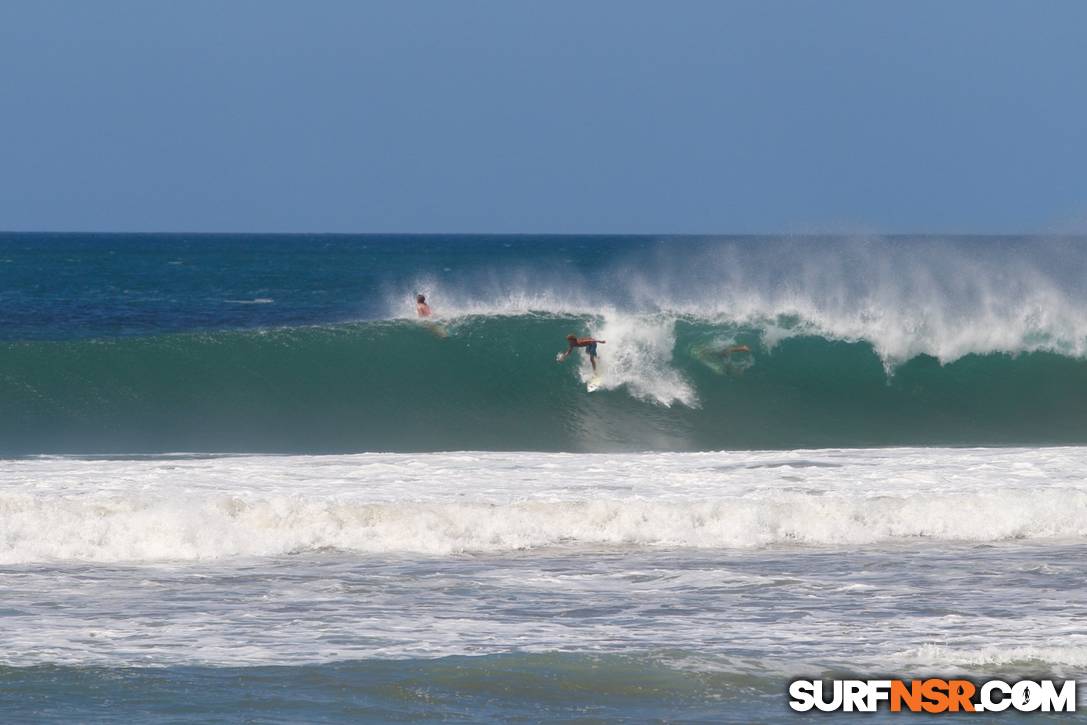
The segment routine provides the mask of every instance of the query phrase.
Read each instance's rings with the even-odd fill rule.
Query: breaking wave
[[[579,315],[544,313],[458,317],[430,326],[404,320],[249,331],[222,331],[102,340],[33,341],[4,343],[0,360],[0,454],[197,451],[220,452],[328,452],[447,450],[697,450],[895,445],[1087,443],[1087,408],[1078,401],[1087,384],[1087,362],[1077,356],[1039,348],[1028,340],[1012,351],[974,352],[946,362],[924,352],[889,367],[876,342],[817,333],[812,321],[783,317],[755,324],[664,313]],[[600,337],[603,391],[587,395],[584,385],[592,373],[580,350],[561,366],[554,359],[569,332]]]

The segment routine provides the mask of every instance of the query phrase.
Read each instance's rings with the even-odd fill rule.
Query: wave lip
[[[972,354],[1047,352],[1076,357],[1087,356],[1087,261],[1083,238],[882,238],[878,237],[800,238],[660,240],[639,250],[616,255],[593,273],[575,274],[568,269],[516,268],[459,281],[423,274],[414,283],[449,317],[545,313],[616,321],[654,314],[739,326],[775,328],[780,336],[819,335],[829,339],[869,343],[888,369],[923,354],[947,364]],[[411,302],[399,291],[390,293],[384,303],[389,317],[411,317]]]

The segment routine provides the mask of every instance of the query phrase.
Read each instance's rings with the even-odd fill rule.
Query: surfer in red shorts
[[[605,344],[607,341],[590,338],[579,338],[575,335],[571,334],[566,337],[569,345],[568,349],[557,357],[557,362],[563,362],[575,348],[580,347],[585,348],[588,355],[594,372],[596,371],[597,349],[597,344]]]

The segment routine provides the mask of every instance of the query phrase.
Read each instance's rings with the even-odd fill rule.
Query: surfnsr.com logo
[[[789,687],[789,705],[794,711],[805,712],[815,709],[826,712],[873,712],[884,708],[892,712],[956,713],[961,712],[1001,712],[1009,709],[1021,712],[1074,712],[1076,708],[1076,680],[1021,680],[1013,683],[995,679],[976,684],[970,680],[929,678],[922,680],[889,679],[885,680],[794,680]]]

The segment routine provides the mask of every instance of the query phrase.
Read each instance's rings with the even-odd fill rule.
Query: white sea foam
[[[1010,665],[1027,666],[1036,666],[1040,663],[1087,672],[1087,636],[1075,632],[1064,639],[1065,644],[1058,646],[1032,646],[1026,645],[1007,647],[992,645],[977,647],[955,647],[930,643],[898,653],[896,657],[906,666],[921,666],[945,672],[949,670],[969,670],[984,666],[1006,667]]]
[[[779,544],[861,546],[916,539],[987,542],[1011,540],[1081,539],[1087,535],[1087,486],[1079,474],[1087,460],[1087,448],[1054,449],[821,451],[782,453],[645,454],[369,454],[322,457],[233,457],[194,459],[92,460],[52,458],[0,462],[0,564],[79,559],[102,562],[188,561],[273,556],[327,549],[367,554],[420,553],[431,555],[597,546],[745,549]]]
[[[785,493],[760,499],[676,503],[605,500],[495,504],[425,503],[371,504],[342,501],[309,502],[304,496],[256,498],[231,496],[162,498],[142,496],[56,501],[4,495],[0,501],[7,528],[3,564],[66,559],[97,561],[203,560],[252,556],[276,556],[330,548],[361,553],[417,552],[432,555],[520,550],[561,545],[598,545],[741,548],[780,544],[864,545],[906,538],[982,541],[1087,536],[1087,493],[1009,491],[1000,490],[980,496],[933,495],[918,503],[891,496],[858,500]]]
[[[913,449],[641,454],[435,453],[419,455],[152,457],[127,460],[48,458],[0,461],[1,663],[15,665],[277,664],[505,653],[675,653],[698,672],[724,670],[782,679],[836,668],[876,674],[988,673],[1012,670],[1084,672],[1082,549],[1087,530],[1086,448],[1040,449]]]
[[[590,334],[595,338],[605,340],[605,344],[598,346],[600,354],[600,373],[604,389],[614,389],[624,386],[636,397],[667,405],[679,403],[692,407],[697,404],[697,396],[692,386],[671,365],[675,343],[674,320],[657,316],[632,316],[606,315],[601,322],[590,326]],[[582,369],[582,378],[586,383],[593,372],[587,363]]]
[[[768,343],[796,334],[818,334],[834,339],[870,342],[889,368],[922,353],[950,362],[970,353],[1049,351],[1075,356],[1087,356],[1087,296],[1082,281],[1087,275],[1087,255],[1080,240],[1012,242],[958,240],[857,238],[822,241],[795,239],[664,245],[654,253],[640,253],[613,260],[600,284],[572,271],[519,271],[492,275],[466,283],[433,278],[418,281],[436,307],[448,316],[521,314],[539,312],[595,317],[612,326],[630,324],[640,315],[681,316],[766,329]],[[389,298],[390,316],[413,315],[410,300],[399,293]]]

